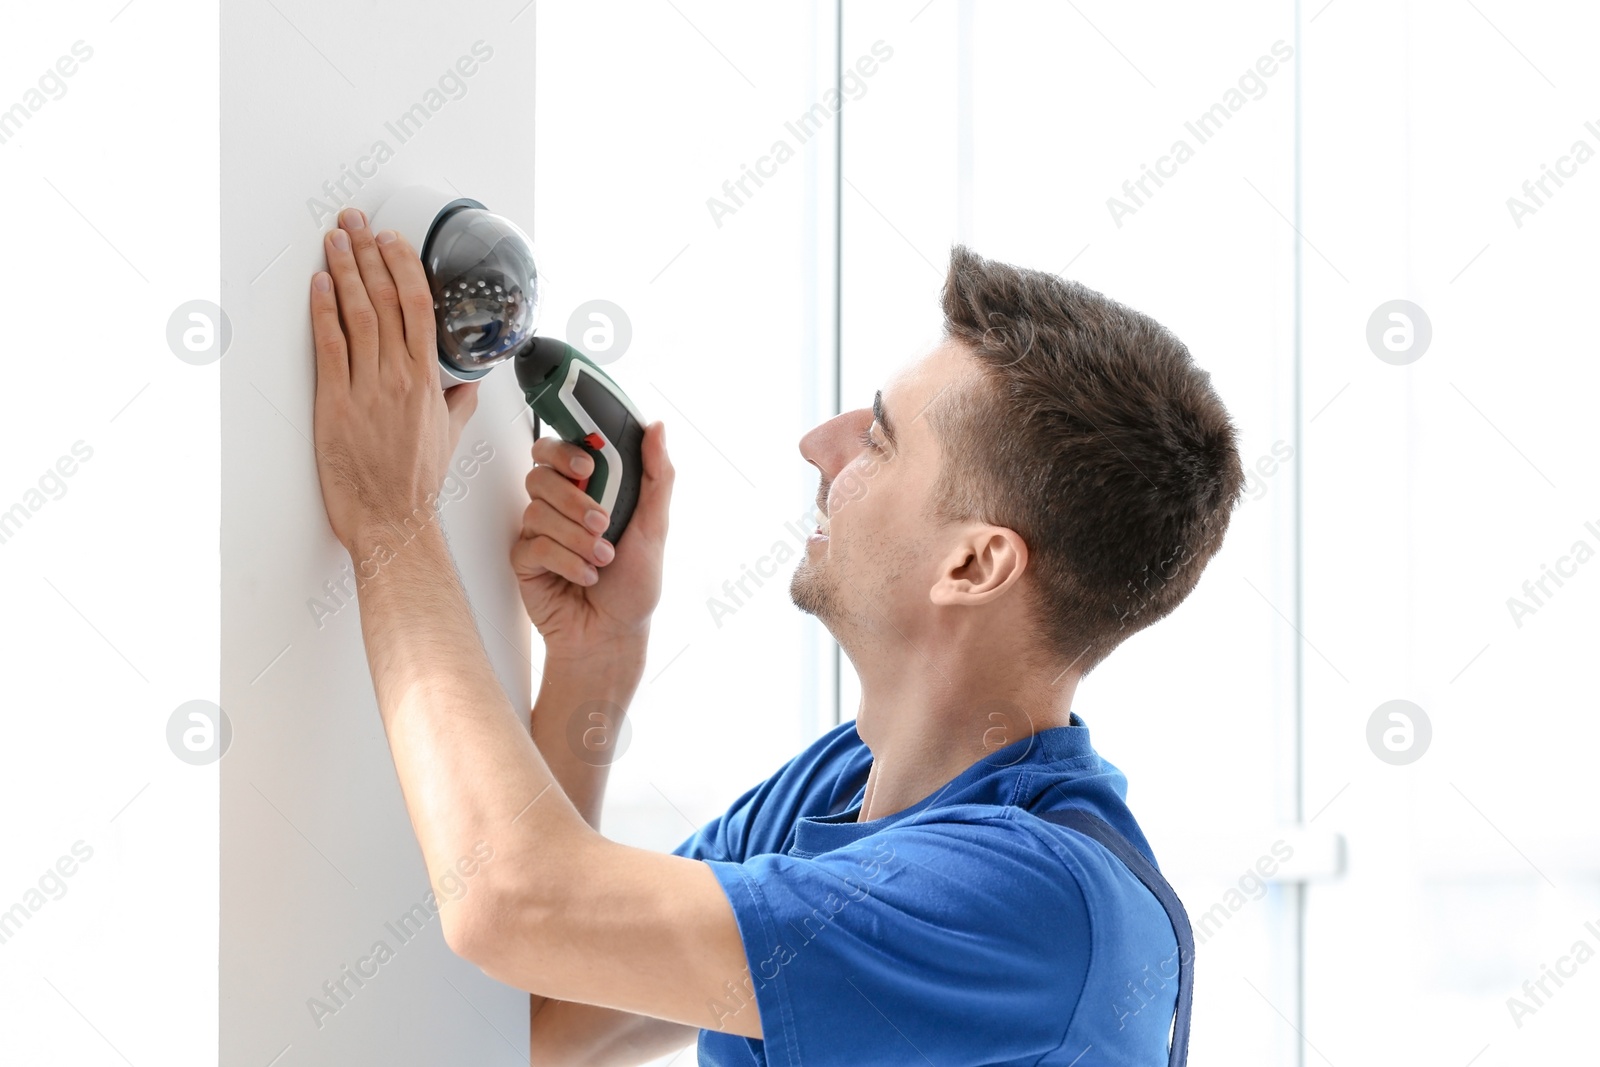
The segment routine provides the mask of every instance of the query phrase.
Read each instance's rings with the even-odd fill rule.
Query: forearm
[[[529,842],[538,842],[536,869],[518,872],[534,881],[522,889],[537,894],[540,873],[556,878],[568,851],[590,830],[564,795],[494,675],[437,519],[413,533],[392,528],[350,546],[354,557],[376,561],[379,572],[361,589],[360,614],[373,683],[404,799],[431,878],[486,841],[498,854],[527,856]],[[452,901],[440,900],[446,931],[462,929]]]
[[[698,1027],[732,975],[748,970],[735,914],[713,871],[700,861],[610,842],[589,826],[566,796],[519,715],[513,712],[488,663],[442,535],[431,523],[386,556],[362,593],[362,624],[378,702],[411,820],[430,872],[443,873],[482,841],[493,847],[492,855],[459,899],[442,901],[440,915],[448,947],[502,983],[558,1001],[573,1001]],[[759,1018],[737,1012],[726,1020],[728,1031],[759,1038]]]
[[[566,796],[591,827],[598,831],[609,765],[618,751],[616,744],[625,714],[642,676],[647,641],[643,637],[635,644],[619,645],[587,658],[567,657],[547,651],[531,719],[531,735]],[[674,1025],[625,1013],[555,1001],[534,994],[530,996],[530,1032],[533,1064],[573,1062],[572,1037],[603,1037],[612,1042],[625,1041],[627,1032],[638,1027],[657,1031]],[[580,1061],[594,1062],[593,1048]],[[642,1062],[647,1056],[627,1062]]]
[[[547,652],[531,719],[531,737],[571,803],[592,828],[598,829],[609,768],[616,756],[626,711],[642,678],[646,653],[646,637],[637,641],[614,645],[589,656],[578,657]]]

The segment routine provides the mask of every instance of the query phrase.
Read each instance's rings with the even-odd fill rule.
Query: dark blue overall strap
[[[1097,841],[1115,855],[1144,884],[1163,906],[1175,933],[1179,949],[1178,989],[1174,1023],[1168,1061],[1169,1067],[1185,1067],[1188,1049],[1193,990],[1193,961],[1195,949],[1190,923],[1183,905],[1167,881],[1127,839],[1098,817],[1078,809],[1063,809],[1054,811],[1034,812],[1040,817],[1077,831]]]

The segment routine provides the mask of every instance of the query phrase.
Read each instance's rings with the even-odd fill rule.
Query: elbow
[[[552,944],[556,908],[525,884],[515,888],[486,885],[478,886],[452,909],[442,926],[446,944],[454,954],[480,968],[487,976],[512,987],[543,993],[532,976],[542,973],[542,956]]]
[[[457,906],[441,913],[443,934],[446,945],[457,956],[483,968],[485,950],[493,941],[492,936],[487,936],[483,930],[485,922],[476,909],[469,909]]]
[[[442,933],[446,944],[452,953],[489,973],[497,964],[498,947],[503,945],[511,938],[510,921],[518,913],[496,881],[486,876],[480,876],[464,893],[441,908],[440,913]]]
[[[524,902],[513,903],[500,894],[486,891],[489,887],[475,887],[475,891],[456,905],[442,923],[445,943],[455,955],[475,965],[487,975],[507,984],[513,984],[503,972],[508,958],[516,955],[516,945],[527,945],[537,932],[529,927],[532,917]]]
[[[490,922],[481,917],[463,917],[453,926],[447,925],[444,930],[446,944],[454,954],[472,964],[488,977],[505,985],[531,992],[537,992],[529,977],[538,972],[529,966],[533,961],[515,946],[526,943],[504,924]]]
[[[447,945],[455,954],[479,967],[486,975],[508,985],[542,995],[556,995],[542,987],[556,961],[571,957],[572,919],[580,910],[574,896],[580,889],[567,871],[595,869],[586,848],[604,840],[590,832],[574,841],[547,841],[540,851],[507,848],[497,851],[493,869],[484,871],[465,894],[450,907],[442,925]]]

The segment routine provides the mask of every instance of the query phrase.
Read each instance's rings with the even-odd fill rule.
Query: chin
[[[833,599],[831,590],[825,578],[809,565],[808,561],[803,561],[793,574],[790,585],[791,600],[801,611],[817,617],[826,624],[831,614]]]

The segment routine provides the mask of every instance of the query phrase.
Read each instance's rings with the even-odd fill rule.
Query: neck
[[[952,642],[956,647],[899,655],[875,654],[867,664],[853,662],[861,678],[861,699],[857,714],[857,731],[874,756],[858,821],[863,822],[895,814],[925,799],[983,757],[1045,729],[1068,725],[1077,678],[1074,673],[1026,668],[1012,649],[1004,653],[972,643]]]

